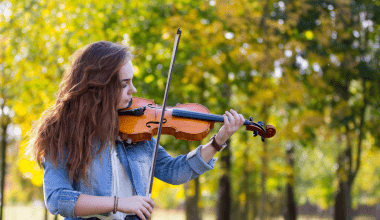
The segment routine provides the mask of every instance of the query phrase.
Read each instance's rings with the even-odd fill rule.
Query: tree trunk
[[[230,180],[231,159],[230,142],[228,139],[227,144],[228,146],[221,152],[221,156],[220,163],[222,168],[221,171],[222,175],[219,181],[219,186],[217,212],[217,220],[230,220],[231,197]]]
[[[335,197],[334,216],[334,220],[352,220],[351,207],[351,188],[353,181],[354,177],[352,169],[352,156],[351,139],[349,134],[349,130],[347,129],[346,135],[347,143],[346,150],[339,155],[338,160],[338,164],[339,166],[337,171],[337,175],[339,183],[338,192]],[[358,159],[359,161],[360,154]]]
[[[335,197],[334,216],[334,220],[352,220],[351,209],[351,186],[353,182],[352,167],[352,155],[351,140],[348,129],[346,133],[347,145],[346,150],[339,155],[338,162],[339,167],[338,168],[337,173],[339,184],[338,192]]]
[[[234,209],[233,209],[232,213],[235,219],[247,220],[251,219],[250,216],[250,204],[252,199],[253,193],[249,190],[253,189],[250,186],[250,176],[254,174],[250,170],[249,166],[243,166],[248,164],[249,162],[249,158],[248,153],[250,149],[249,147],[246,147],[243,152],[242,163],[243,165],[242,170],[243,168],[243,173],[239,179],[240,179],[240,185],[238,190],[237,191],[239,196],[243,193],[245,198],[242,202],[240,198],[236,200]]]
[[[349,182],[343,182],[343,181],[339,183],[339,190],[335,198],[334,217],[335,220],[351,220],[352,218],[351,202],[351,198],[350,194],[351,192],[351,188],[348,183]]]
[[[285,220],[296,220],[297,218],[296,205],[294,197],[294,186],[295,182],[294,173],[294,147],[293,143],[290,143],[287,148],[287,161],[288,165],[291,169],[292,173],[291,173],[287,175],[286,194],[286,204],[285,217],[284,215]]]
[[[288,183],[287,182],[286,190],[286,194],[287,200],[286,205],[287,207],[285,216],[285,220],[296,220],[297,218],[296,204],[294,200],[294,189],[292,185]]]
[[[363,132],[364,126],[365,113],[368,103],[368,101],[366,91],[367,91],[366,87],[365,80],[362,81],[363,91],[363,105],[361,110],[360,119],[358,139],[357,152],[356,167],[353,167],[354,162],[352,152],[352,143],[351,136],[352,132],[347,124],[345,125],[346,129],[346,151],[339,155],[338,162],[339,167],[337,173],[339,183],[339,187],[338,192],[335,198],[334,216],[334,220],[353,220],[351,190],[356,176],[360,168],[361,156],[361,149],[364,131]]]
[[[0,219],[1,220],[3,219],[4,198],[5,181],[6,171],[6,155],[7,135],[7,130],[9,123],[10,125],[10,120],[9,116],[4,114],[5,102],[5,98],[1,107],[2,112],[1,123],[2,132],[1,139],[1,190]]]
[[[184,185],[186,198],[185,208],[186,216],[186,220],[201,220],[201,214],[198,205],[200,190],[200,188],[199,177],[189,182]]]
[[[259,205],[258,196],[259,198],[258,193],[259,195],[258,189],[258,185],[255,183],[255,186],[253,192],[252,198],[253,202],[252,206],[253,211],[253,215],[252,219],[256,219],[257,215],[258,216]],[[259,179],[256,179],[258,180],[254,182],[260,182],[259,181]],[[257,175],[255,174],[254,174],[255,176]],[[258,173],[257,176],[259,176]]]
[[[243,184],[244,182],[244,188],[246,196],[245,201],[243,212],[242,214],[243,214],[242,220],[249,220],[249,203],[251,198],[250,197],[249,177],[250,173],[247,169],[248,168],[245,168],[243,177],[244,179]],[[248,149],[247,147],[244,151],[244,160],[247,164],[249,159],[248,154]]]
[[[6,148],[6,140],[7,136],[6,133],[8,125],[2,125],[1,148],[1,170],[1,199],[0,216],[0,220],[3,219],[4,198],[5,181],[5,177],[6,171],[5,173],[6,165],[6,154],[5,156]],[[3,115],[3,117],[7,117],[5,116]]]

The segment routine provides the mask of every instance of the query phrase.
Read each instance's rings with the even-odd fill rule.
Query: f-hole
[[[146,125],[149,129],[151,126],[150,124],[159,124],[159,122],[157,121],[149,121],[151,122],[147,122]],[[168,121],[167,120],[165,117],[163,120],[163,124],[164,124]]]

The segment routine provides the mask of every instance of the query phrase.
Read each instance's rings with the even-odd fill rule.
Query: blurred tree
[[[290,172],[287,176],[286,195],[286,211],[284,215],[285,216],[285,220],[296,220],[297,218],[296,205],[295,201],[294,188],[294,184],[295,180],[294,176],[294,172]],[[294,144],[290,141],[287,147],[287,163],[290,168],[291,171],[295,170],[294,169],[295,158],[294,155]]]
[[[374,46],[379,35],[374,30],[378,28],[378,19],[375,12],[378,7],[378,3],[371,1],[348,1],[327,1],[309,2],[314,7],[303,15],[303,19],[298,27],[298,31],[303,34],[308,44],[307,50],[299,51],[297,57],[301,72],[304,76],[304,81],[309,88],[313,97],[307,105],[324,112],[328,108],[332,109],[329,118],[331,128],[341,132],[338,136],[338,146],[344,146],[345,150],[339,151],[337,175],[338,183],[338,191],[335,198],[335,219],[352,219],[352,204],[351,189],[361,164],[362,143],[366,132],[378,136],[378,131],[369,130],[366,125],[369,121],[372,124],[373,120],[368,121],[369,107],[376,105],[372,97],[379,97],[378,89],[380,81],[375,69],[379,66],[378,53],[378,46]],[[311,68],[302,64],[306,62],[314,63]],[[314,73],[310,74],[313,68]]]
[[[7,93],[6,80],[10,80],[8,79],[10,78],[5,75],[5,63],[3,58],[2,67],[2,84],[0,92],[0,98],[1,106],[0,104],[1,128],[1,182],[1,191],[0,218],[1,220],[3,215],[4,197],[5,193],[4,192],[5,187],[6,163],[6,153],[7,143],[9,138],[7,134],[9,132],[8,128],[11,123],[10,110],[11,109],[7,106],[9,97]]]
[[[10,144],[16,137],[15,133],[16,127],[13,122],[14,114],[13,105],[14,105],[13,101],[17,95],[13,87],[16,86],[17,81],[18,80],[14,81],[14,74],[11,69],[9,63],[11,63],[11,58],[7,52],[10,48],[6,46],[9,42],[8,38],[0,35],[0,69],[1,73],[0,82],[0,129],[1,132],[0,135],[1,145],[0,143],[1,152],[0,150],[1,160],[1,175],[0,188],[1,192],[0,197],[0,219],[3,219],[3,212],[5,201],[5,181],[7,174],[7,151],[9,151]],[[0,13],[2,19],[5,11]]]

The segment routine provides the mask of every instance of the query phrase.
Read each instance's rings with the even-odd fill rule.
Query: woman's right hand
[[[146,217],[151,220],[151,214],[153,210],[154,206],[154,203],[152,199],[147,197],[141,196],[133,196],[131,197],[119,198],[117,211],[119,211],[125,213],[135,213],[142,220],[147,220]]]

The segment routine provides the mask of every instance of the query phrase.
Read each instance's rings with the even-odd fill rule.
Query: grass
[[[35,204],[30,206],[5,206],[4,213],[4,219],[9,220],[42,220],[44,216],[44,208],[42,204]],[[185,220],[185,215],[183,211],[173,210],[169,210],[155,209],[152,215],[152,220]],[[299,216],[297,220],[332,220],[332,218],[320,218],[312,216]],[[209,214],[203,214],[203,220],[215,220],[216,218],[214,213]],[[354,220],[375,220],[375,217],[366,217],[355,217]],[[48,220],[53,220],[54,216],[49,213]],[[272,220],[284,220],[280,217]],[[63,220],[63,217],[59,216],[58,220]]]
[[[5,206],[4,211],[4,219],[9,220],[39,220],[44,218],[44,207],[40,205],[33,205],[31,206]],[[183,211],[173,210],[169,210],[155,209],[152,215],[152,220],[185,220],[185,216]],[[203,220],[215,220],[214,216],[210,214],[203,214]],[[53,220],[54,216],[48,213],[48,220]],[[62,220],[65,219],[61,216],[57,219]]]

